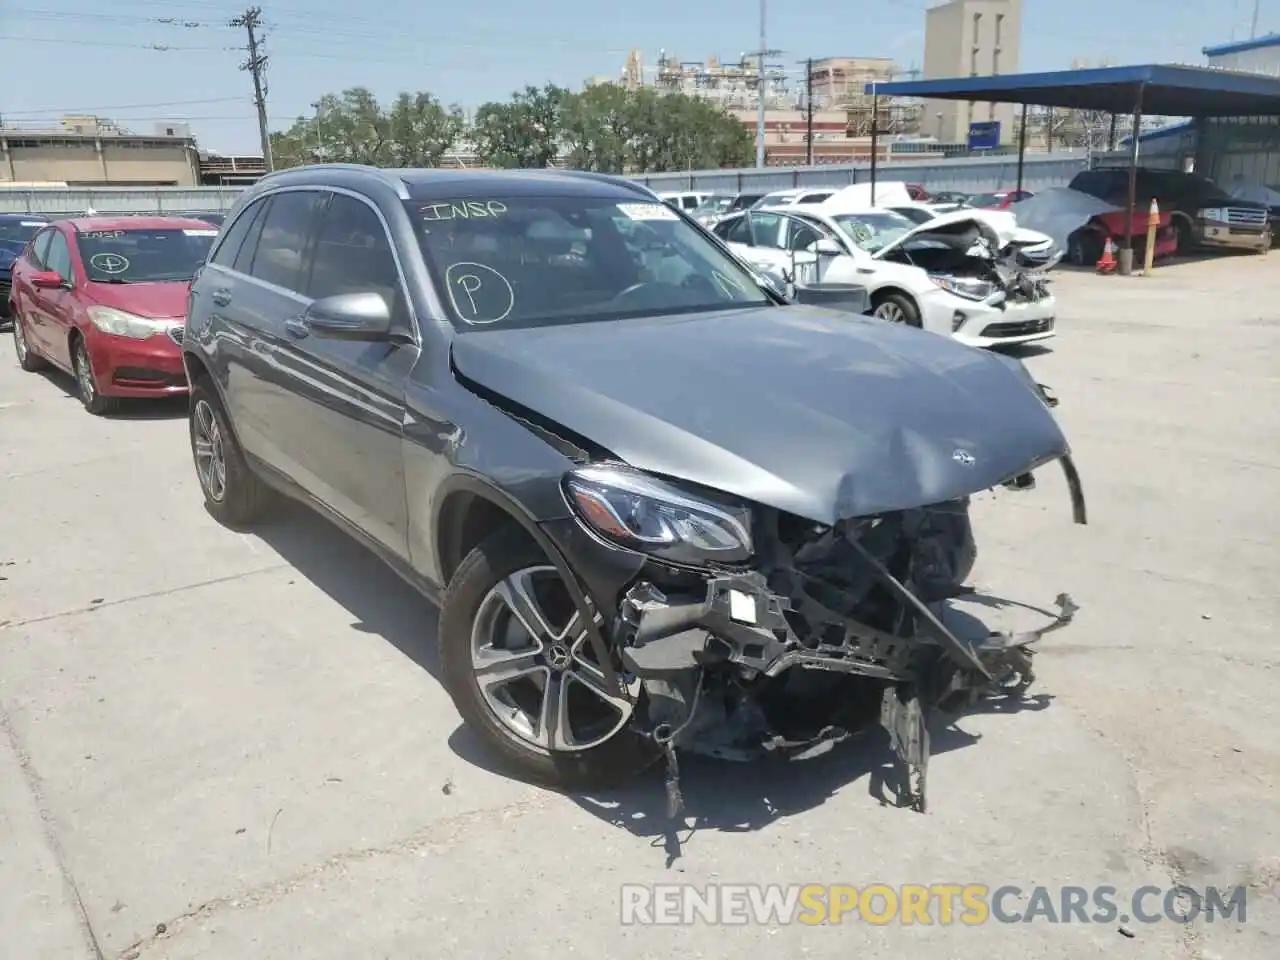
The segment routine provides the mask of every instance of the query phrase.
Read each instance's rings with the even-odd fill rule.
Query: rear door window
[[[305,287],[310,242],[318,215],[327,199],[327,194],[321,191],[304,190],[285,192],[273,195],[271,205],[266,211],[249,272],[255,279],[301,294]]]
[[[746,216],[739,216],[726,224],[722,224],[717,227],[717,233],[727,241],[748,246],[752,245],[752,236],[750,226]]]
[[[265,200],[259,200],[247,207],[236,219],[225,233],[213,254],[211,262],[229,268],[234,268],[239,253],[255,222],[260,216],[265,205]]]
[[[754,244],[759,247],[775,249],[782,249],[784,245],[782,234],[783,219],[780,215],[771,213],[750,213],[751,231],[754,237]]]

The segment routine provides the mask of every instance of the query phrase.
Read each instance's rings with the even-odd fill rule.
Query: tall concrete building
[[[926,11],[924,79],[947,79],[959,77],[1000,75],[1018,72],[1021,25],[1022,0],[950,0]],[[1015,105],[932,100],[925,101],[920,131],[945,143],[962,143],[967,140],[970,122],[998,121],[1001,125],[1001,143],[1013,143]]]

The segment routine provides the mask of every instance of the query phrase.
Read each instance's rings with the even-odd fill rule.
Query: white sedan
[[[1004,245],[989,221],[969,210],[946,214],[920,225],[885,209],[833,213],[793,209],[753,210],[726,218],[713,231],[740,256],[772,276],[787,275],[797,283],[848,282],[865,286],[871,295],[872,313],[883,320],[911,325],[979,347],[1020,344],[1048,339],[1055,335],[1056,302],[1042,273],[1012,269],[1000,263],[995,253]]]

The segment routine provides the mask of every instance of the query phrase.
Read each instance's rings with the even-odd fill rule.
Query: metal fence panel
[[[81,215],[91,209],[100,214],[127,213],[145,213],[160,214],[185,211],[218,211],[230,209],[243,187],[160,187],[144,188],[74,187],[4,188],[0,184],[0,212],[48,215]]]
[[[635,178],[653,189],[669,191],[690,190],[732,193],[743,192],[756,193],[798,187],[842,186],[870,181],[870,162],[832,164],[807,167],[698,171],[641,175]],[[925,160],[897,160],[880,164],[877,171],[877,180],[919,183],[929,190],[979,191],[1012,188],[1017,180],[1017,156],[1005,154],[998,157],[960,158]],[[1087,166],[1084,154],[1056,154],[1052,155],[1029,155],[1025,158],[1023,182],[1026,188],[1033,190],[1065,184]]]
[[[0,212],[51,215],[81,215],[89,208],[101,214],[229,210],[244,187],[234,186],[129,188],[105,187],[4,188],[0,182]],[[870,181],[870,163],[802,167],[697,171],[642,175],[634,178],[659,191],[694,191],[763,193],[796,187],[835,187]],[[1013,188],[1017,175],[1017,156],[1003,155],[994,157],[934,159],[925,161],[897,160],[879,165],[878,180],[918,183],[931,190],[981,191]],[[1033,190],[1064,184],[1087,165],[1083,154],[1027,155],[1024,167],[1024,187]]]

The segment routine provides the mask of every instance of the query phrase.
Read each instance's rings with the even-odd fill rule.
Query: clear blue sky
[[[616,75],[629,49],[640,48],[651,65],[661,47],[689,61],[715,54],[728,61],[758,46],[758,0],[483,0],[445,3],[416,0],[261,0],[269,55],[269,110],[273,129],[286,126],[321,94],[363,84],[384,98],[403,90],[425,90],[468,107],[504,97],[517,87],[551,81],[576,89],[588,75]],[[141,132],[159,120],[190,120],[203,147],[226,152],[255,152],[257,144],[248,74],[238,71],[245,34],[225,25],[244,5],[223,0],[0,0],[0,116],[8,123],[50,121],[66,111],[110,115]],[[1067,68],[1075,57],[1124,63],[1171,61],[1200,63],[1202,46],[1248,36],[1254,0],[1024,0],[1021,70]],[[922,63],[924,10],[938,0],[770,0],[768,46],[784,50],[783,60],[842,55],[891,56],[905,68]],[[1259,33],[1280,31],[1280,0],[1262,0]]]

